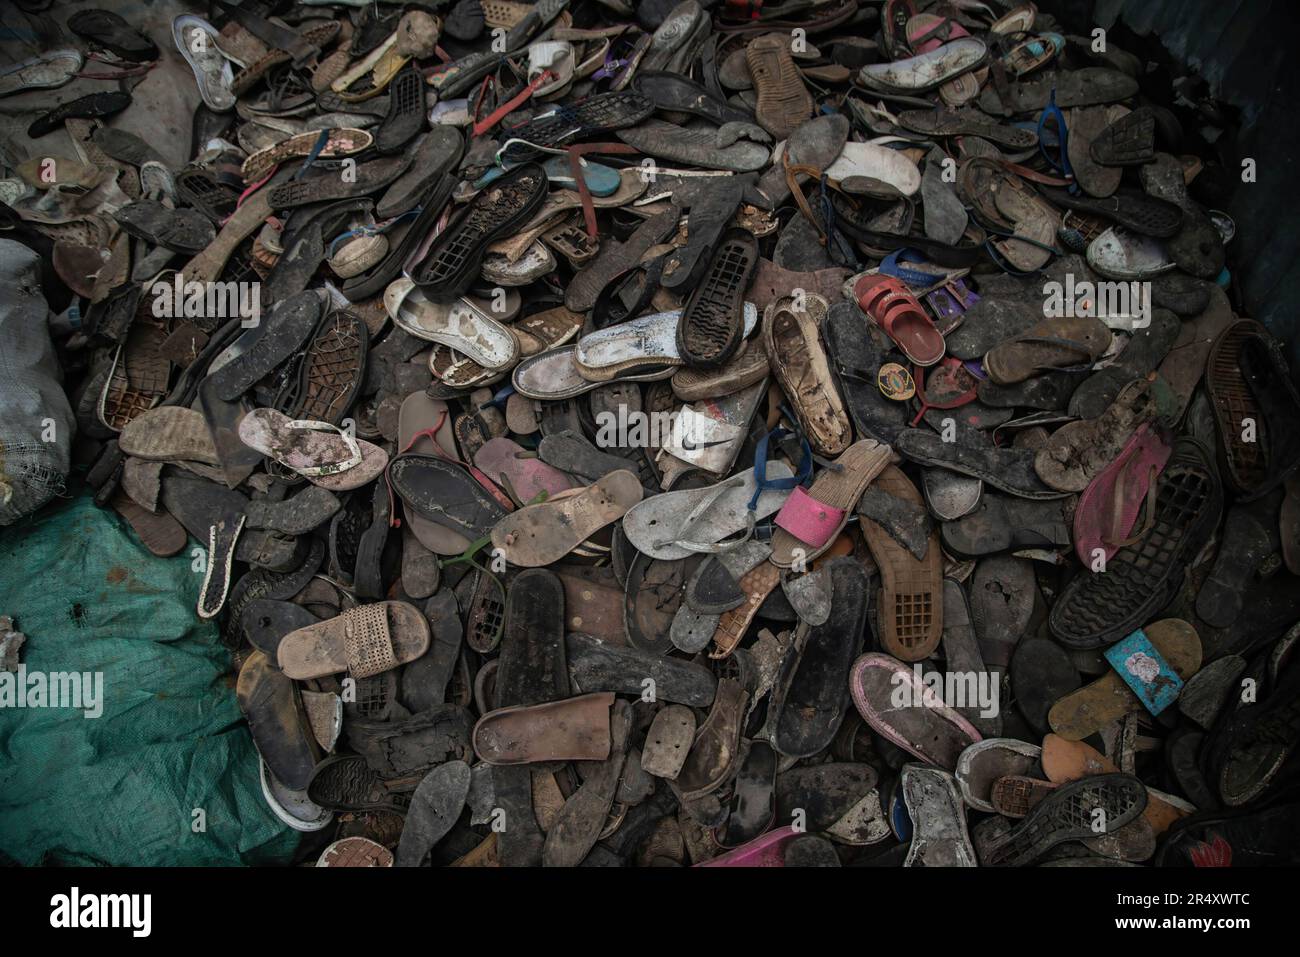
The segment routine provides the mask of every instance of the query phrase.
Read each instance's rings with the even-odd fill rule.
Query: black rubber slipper
[[[544,168],[534,163],[524,163],[483,188],[435,240],[426,257],[409,273],[431,301],[442,303],[451,302],[463,295],[478,278],[487,247],[529,220],[545,200],[549,186]]]
[[[561,700],[571,694],[564,633],[564,589],[558,578],[545,569],[528,569],[518,574],[511,583],[506,597],[505,618],[496,683],[496,707],[526,706]]]
[[[1251,504],[1236,504],[1229,509],[1213,566],[1197,592],[1195,605],[1197,615],[1208,624],[1216,628],[1228,628],[1238,619],[1243,607],[1247,583],[1258,573],[1262,561],[1276,550],[1270,530],[1260,519],[1265,517]]]
[[[971,616],[983,661],[992,668],[1003,669],[1009,666],[1016,646],[1024,636],[1032,631],[1038,619],[1042,598],[1038,587],[1033,564],[1030,560],[1004,554],[981,559],[977,564],[970,588],[970,604]]]
[[[269,599],[257,599],[247,603],[240,616],[240,625],[250,644],[274,662],[281,639],[290,632],[316,623],[319,619],[303,606],[292,602]]]
[[[408,453],[391,460],[388,473],[394,489],[405,505],[424,518],[461,533],[472,541],[490,534],[492,528],[506,513],[505,509],[464,467],[434,456]]]
[[[877,383],[878,371],[885,359],[873,336],[866,331],[867,319],[855,303],[840,301],[833,304],[821,328],[832,367],[858,436],[873,439],[891,445],[907,424],[907,404],[891,400],[884,396]]]
[[[563,147],[573,142],[633,126],[644,120],[654,112],[654,102],[632,89],[590,96],[579,104],[555,107],[510,131],[510,138],[517,141],[507,147],[502,157],[510,163],[520,163],[539,155],[538,146],[550,149]]]
[[[860,562],[850,556],[830,560],[826,566],[832,578],[834,598],[830,616],[824,624],[810,629],[803,647],[793,644],[780,666],[770,706],[773,747],[782,754],[792,757],[808,757],[828,747],[842,720],[849,695],[848,674],[853,662],[862,651],[867,614],[868,578]]]
[[[650,100],[656,109],[667,112],[690,114],[701,117],[719,126],[729,122],[755,123],[753,114],[748,111],[739,109],[713,96],[706,88],[684,76],[664,71],[637,71],[633,84],[635,89]]]
[[[390,154],[400,152],[423,128],[426,120],[425,92],[426,86],[423,74],[417,70],[412,60],[391,81],[389,87],[389,112],[374,133],[374,146],[377,153]]]
[[[382,599],[385,595],[383,567],[384,550],[389,536],[391,513],[391,500],[389,491],[385,484],[376,482],[373,487],[371,506],[371,522],[359,537],[352,576],[353,590],[358,598],[373,600]]]
[[[444,174],[417,200],[421,210],[407,225],[397,224],[390,235],[388,255],[370,271],[349,279],[341,287],[342,292],[352,303],[363,302],[382,294],[389,283],[401,273],[414,252],[427,237],[439,219],[457,181],[454,177]]]
[[[256,329],[244,334],[251,341],[239,355],[210,375],[215,393],[219,398],[233,402],[300,348],[317,327],[321,312],[321,299],[315,290],[309,290],[277,303]]]
[[[822,764],[797,766],[781,772],[776,779],[776,798],[777,820],[783,823],[791,821],[799,810],[809,832],[825,832],[839,821],[878,786],[878,775],[870,764],[830,762]]]
[[[736,577],[718,555],[710,555],[701,562],[687,584],[684,598],[686,603],[693,611],[708,615],[719,615],[744,603],[746,596],[738,586]]]
[[[709,263],[706,253],[712,255],[739,206],[746,186],[746,178],[741,176],[708,177],[704,183],[697,185],[690,194],[689,217],[696,227],[689,231],[686,244],[669,254],[660,281],[665,288],[680,295],[697,285]]]
[[[145,199],[118,208],[113,214],[115,221],[130,235],[173,251],[196,255],[204,250],[215,238],[216,233],[212,222],[198,210],[185,208],[171,209],[158,202]]]
[[[1000,385],[989,380],[980,381],[977,392],[978,399],[985,404],[997,408],[1020,408],[1051,412],[1064,412],[1075,390],[1091,374],[1089,368],[1076,371],[1055,371],[1035,376],[1011,385]]]
[[[1053,550],[1070,547],[1072,542],[1072,524],[1073,500],[1035,501],[985,492],[974,511],[956,520],[942,523],[940,532],[945,549],[955,555],[973,557],[1007,550],[1028,548]]]
[[[1182,324],[1175,314],[1165,309],[1157,308],[1153,312],[1149,325],[1134,332],[1123,350],[1113,364],[1090,375],[1079,384],[1070,397],[1067,410],[1071,416],[1083,419],[1093,419],[1102,415],[1128,383],[1155,370],[1172,348],[1181,331]]]
[[[1137,818],[1146,807],[1148,797],[1145,785],[1133,775],[1115,773],[1093,776],[1064,784],[1054,790],[1029,812],[1026,818],[1003,837],[984,849],[981,858],[984,866],[1026,866],[1036,861],[1060,843],[1110,834]],[[1100,830],[1095,829],[1095,822],[1100,822]]]
[[[421,198],[428,195],[445,174],[459,162],[464,152],[464,137],[456,128],[439,124],[421,136],[412,150],[413,160],[410,168],[390,185],[375,204],[375,216],[379,219],[388,219],[421,205]]]
[[[113,53],[122,59],[138,63],[157,60],[160,54],[153,41],[132,27],[119,14],[103,9],[81,10],[67,21],[68,29],[79,37]]]
[[[418,713],[445,702],[461,655],[464,633],[455,596],[451,590],[445,589],[434,593],[424,605],[424,614],[431,627],[431,649],[423,656],[400,669],[398,701],[412,713]]]
[[[1121,189],[1111,196],[1098,199],[1082,193],[1074,195],[1063,189],[1042,187],[1043,193],[1053,204],[1104,218],[1142,235],[1166,239],[1177,235],[1183,226],[1184,212],[1178,205],[1133,189]]]
[[[716,368],[732,357],[739,347],[744,331],[743,311],[745,295],[758,263],[757,241],[752,233],[743,229],[731,229],[724,236],[714,252],[706,271],[684,306],[677,329],[677,347],[687,366],[699,368]]]
[[[1054,642],[1036,639],[1021,642],[1014,651],[1010,665],[1011,691],[1017,708],[1026,721],[1041,735],[1052,731],[1047,716],[1052,706],[1061,698],[1080,688],[1080,677],[1067,652]]]
[[[775,784],[778,756],[765,741],[751,741],[736,776],[724,823],[716,832],[718,843],[725,848],[736,847],[760,836],[767,831],[775,819],[776,811]]]
[[[668,658],[633,648],[619,647],[579,632],[572,632],[567,637],[569,672],[583,694],[602,691],[640,695],[645,692],[647,679],[652,682],[656,700],[679,703],[690,707],[705,708],[712,704],[716,691],[716,681],[711,671],[703,665],[675,658]]]
[[[301,790],[306,788],[321,752],[309,727],[296,683],[282,674],[265,654],[255,651],[245,661],[240,671],[236,687],[238,704],[246,718],[258,752],[276,778],[290,789]]]
[[[928,430],[908,428],[899,433],[893,447],[905,458],[923,465],[938,467],[983,480],[987,485],[1017,497],[1037,500],[1058,499],[1070,494],[1047,487],[1038,476],[1033,467],[1036,450],[1013,447],[974,447],[955,442],[944,442],[941,436]]]
[[[406,813],[396,855],[396,867],[416,867],[422,864],[436,844],[450,832],[460,817],[470,790],[472,776],[469,765],[462,761],[451,761],[430,771],[415,789]]]
[[[35,120],[27,129],[28,138],[34,139],[48,135],[61,127],[68,118],[102,118],[114,115],[126,109],[131,103],[133,98],[129,93],[112,91],[90,94],[64,103]]]

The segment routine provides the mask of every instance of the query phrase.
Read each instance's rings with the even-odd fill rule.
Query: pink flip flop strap
[[[775,524],[789,532],[804,544],[819,548],[827,543],[840,527],[845,511],[813,499],[802,487],[797,486],[777,514]]]

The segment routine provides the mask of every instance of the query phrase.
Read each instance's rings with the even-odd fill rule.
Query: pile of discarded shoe
[[[64,100],[32,117],[27,160],[0,183],[5,233],[48,258],[82,315],[63,345],[89,487],[155,552],[202,569],[196,615],[215,621],[230,650],[269,806],[323,866],[703,866],[1247,864],[1300,861],[1300,428],[1300,400],[1277,341],[1230,296],[1232,220],[1214,208],[1191,126],[1144,88],[1141,59],[1066,33],[1033,5],[859,0],[337,3],[219,2],[174,19],[167,43],[104,11],[69,24],[80,42],[0,71],[0,96],[63,87],[95,60],[121,87]],[[189,162],[175,169],[115,121],[135,109],[130,89],[160,61],[188,63],[199,91]]]

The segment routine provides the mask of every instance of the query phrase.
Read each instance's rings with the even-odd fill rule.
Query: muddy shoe
[[[1113,833],[1140,815],[1147,804],[1147,789],[1136,777],[1123,774],[1108,774],[1085,778],[1057,788],[1033,809],[1023,822],[983,851],[980,861],[986,866],[1026,866],[1035,862],[1059,843]]]
[[[1218,475],[1203,445],[1191,438],[1180,439],[1157,485],[1155,515],[1150,528],[1132,544],[1120,548],[1100,572],[1082,571],[1062,591],[1049,617],[1052,633],[1069,648],[1100,648],[1126,636],[1166,605],[1181,587],[1186,570],[1220,520],[1223,495]]]
[[[450,302],[462,295],[476,279],[489,244],[531,218],[546,198],[547,178],[544,170],[536,164],[527,163],[512,170],[483,189],[438,237],[423,260],[411,270],[410,276],[433,302]]]
[[[757,244],[753,235],[746,230],[732,230],[725,235],[715,251],[703,278],[684,307],[677,330],[677,345],[682,359],[691,367],[718,368],[734,355],[742,339],[744,295],[752,278],[758,259]]]

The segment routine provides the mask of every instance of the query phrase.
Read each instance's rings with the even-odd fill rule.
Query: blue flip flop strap
[[[879,268],[879,273],[900,279],[913,286],[931,286],[942,277],[917,270],[911,270],[899,264],[907,262],[926,262],[930,261],[918,250],[904,247],[893,251],[883,259]]]
[[[755,456],[754,473],[756,480],[756,490],[747,507],[750,512],[756,511],[758,500],[763,491],[770,489],[777,490],[792,489],[800,485],[811,476],[812,466],[812,452],[808,440],[800,434],[802,450],[801,460],[798,472],[794,477],[779,479],[767,479],[768,444],[771,438],[779,439],[794,433],[790,430],[779,428],[764,435],[757,444]]]
[[[312,165],[318,158],[329,140],[330,130],[327,128],[321,130],[312,148],[299,169],[293,176],[294,181],[300,179],[305,175]]]

